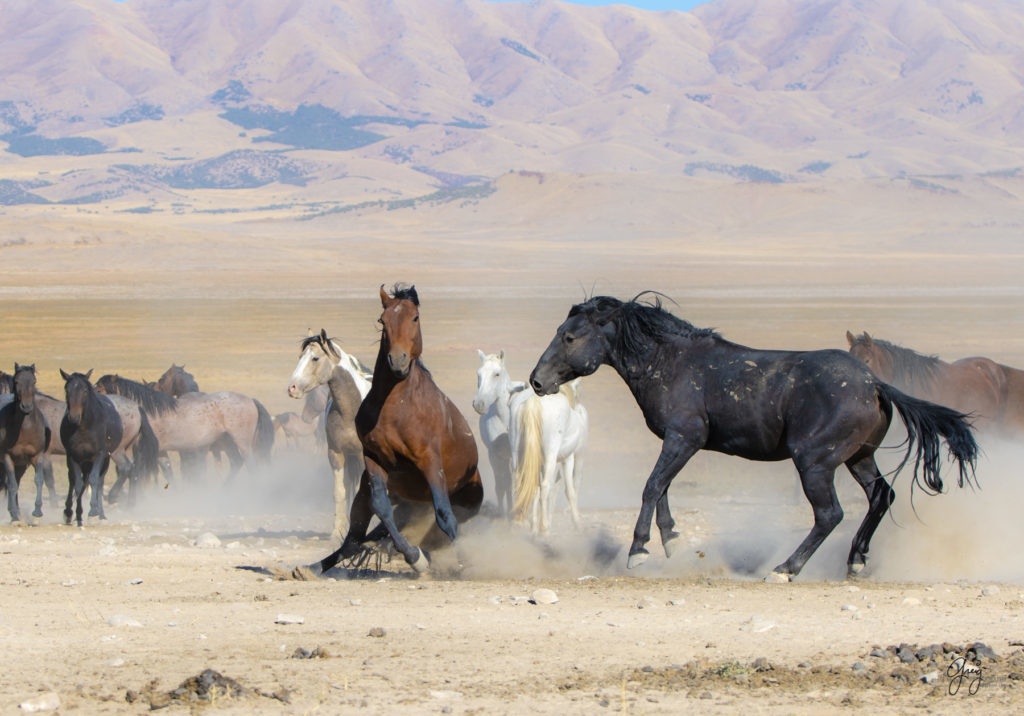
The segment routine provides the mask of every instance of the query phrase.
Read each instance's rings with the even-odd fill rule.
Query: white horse
[[[504,364],[504,350],[497,354],[485,354],[478,349],[481,364],[477,371],[478,388],[472,404],[475,411],[481,416],[479,420],[479,433],[486,448],[494,477],[497,505],[500,512],[506,515],[511,513],[512,473],[511,463],[512,459],[509,431],[511,395],[525,389],[525,382],[512,382]]]
[[[349,503],[357,488],[364,468],[362,446],[355,429],[355,416],[372,383],[372,373],[354,357],[348,354],[322,330],[320,334],[308,336],[302,343],[300,357],[288,384],[288,395],[297,400],[321,385],[328,385],[331,400],[327,404],[325,427],[329,461],[334,474],[335,520],[332,538],[340,541],[348,531]]]
[[[501,504],[501,489],[498,477],[501,473],[502,427],[507,429],[509,464],[513,487],[512,514],[520,521],[526,520],[528,511],[531,530],[535,533],[547,533],[556,494],[551,490],[560,475],[574,524],[578,530],[582,526],[578,509],[578,494],[582,463],[581,453],[586,441],[588,429],[588,414],[578,399],[578,380],[564,385],[557,394],[542,397],[510,379],[504,363],[504,353],[486,355],[478,351],[482,362],[478,372],[478,390],[473,406],[481,416],[481,434],[488,448]]]

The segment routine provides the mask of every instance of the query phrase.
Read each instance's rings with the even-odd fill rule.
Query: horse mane
[[[616,347],[626,356],[636,356],[646,353],[652,346],[675,336],[692,339],[721,337],[712,329],[697,327],[662,308],[660,294],[647,290],[627,302],[610,296],[595,296],[581,304],[574,305],[568,316],[584,313],[609,315],[614,314],[614,320],[617,327]],[[652,302],[636,300],[648,292],[657,295]]]
[[[392,289],[392,298],[400,300],[410,300],[416,307],[420,306],[417,292],[414,285],[407,287],[401,284],[396,283]]]
[[[101,377],[95,384],[103,386],[105,390],[137,402],[147,413],[162,414],[176,410],[177,401],[173,396],[159,391],[140,382],[131,380],[114,374],[109,374]]]
[[[937,378],[937,372],[942,362],[937,356],[921,354],[911,349],[903,347],[886,340],[876,339],[872,337],[871,341],[882,349],[891,357],[893,364],[893,382],[905,385],[913,384],[916,380],[920,380],[926,387],[932,385]]]
[[[373,372],[371,368],[367,367],[364,363],[353,355],[344,351],[337,342],[335,338],[327,339],[349,359],[349,365],[366,379],[371,381]],[[324,347],[319,333],[303,338],[300,344],[300,352],[304,352],[309,345],[314,343]]]
[[[0,393],[6,393],[13,392],[13,376],[3,371],[0,371]]]

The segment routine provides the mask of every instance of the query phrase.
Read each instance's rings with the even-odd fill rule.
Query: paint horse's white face
[[[319,340],[307,340],[296,366],[292,374],[287,388],[289,396],[293,398],[300,398],[320,385],[328,383],[338,360],[330,351],[325,349],[325,344]]]
[[[499,398],[506,398],[509,392],[510,378],[504,363],[504,353],[494,354],[486,354],[477,350],[481,360],[481,364],[477,371],[477,377],[478,389],[473,401],[473,409],[482,416]]]

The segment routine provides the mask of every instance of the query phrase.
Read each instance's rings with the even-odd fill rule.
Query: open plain
[[[273,465],[224,484],[213,462],[204,481],[186,478],[147,491],[136,505],[113,504],[107,521],[68,528],[50,503],[38,524],[0,526],[0,643],[7,657],[0,685],[0,712],[57,697],[62,713],[140,713],[156,707],[229,713],[678,713],[682,711],[763,713],[1019,711],[1024,673],[1024,571],[1019,442],[984,439],[978,491],[951,487],[941,496],[910,495],[908,475],[897,479],[898,507],[875,536],[868,572],[856,582],[844,581],[845,554],[866,503],[848,474],[836,475],[846,519],[793,584],[764,584],[760,578],[790,552],[810,526],[811,516],[790,463],[760,464],[700,453],[669,491],[688,548],[667,561],[654,542],[650,563],[627,573],[625,553],[644,481],[660,449],[620,379],[606,367],[582,383],[591,426],[581,493],[586,529],[577,535],[560,512],[552,536],[536,541],[520,527],[486,515],[468,522],[454,548],[437,552],[434,578],[416,580],[399,560],[370,575],[335,571],[317,582],[287,579],[291,569],[331,552],[330,482],[321,457],[278,452]],[[303,336],[322,327],[368,365],[376,353],[379,284],[415,283],[421,297],[426,365],[474,426],[476,350],[506,350],[513,378],[524,378],[573,302],[592,292],[628,297],[650,287],[676,300],[666,307],[699,326],[714,326],[728,339],[756,347],[845,349],[845,331],[864,331],[948,359],[979,354],[1024,367],[1022,257],[1010,238],[1021,225],[1011,202],[988,206],[984,192],[952,199],[916,188],[828,187],[819,190],[692,181],[684,188],[559,177],[509,175],[491,197],[460,207],[445,205],[303,222],[284,217],[254,221],[80,213],[46,207],[7,209],[4,216],[1,361],[35,363],[43,392],[62,394],[59,368],[153,379],[172,363],[184,364],[205,391],[233,389],[259,398],[273,414],[298,408],[284,390]],[[980,688],[951,695],[946,672],[956,648],[983,642]],[[23,507],[33,499],[31,470],[20,488]],[[898,452],[881,450],[882,469],[894,467]]]

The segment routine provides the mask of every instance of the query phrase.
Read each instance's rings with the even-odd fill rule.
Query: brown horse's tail
[[[520,412],[516,428],[520,434],[516,470],[513,476],[513,506],[512,513],[516,521],[523,522],[539,490],[542,459],[542,443],[541,436],[542,406],[540,398],[536,396],[530,396]]]
[[[252,452],[261,460],[265,462],[270,462],[275,436],[275,429],[274,420],[264,406],[258,400],[252,399],[257,409],[258,417],[254,435]]]
[[[155,481],[159,468],[159,447],[158,440],[152,428],[146,412],[140,407],[139,411],[141,419],[139,438],[133,449],[133,463],[137,478],[151,478]]]
[[[950,457],[957,463],[959,487],[976,480],[974,472],[979,450],[966,415],[955,410],[907,395],[887,384],[879,382],[876,386],[879,397],[895,406],[906,426],[907,438],[905,442],[907,452],[892,474],[897,474],[909,461],[912,453],[914,457],[913,484],[921,486],[929,494],[941,493],[944,487],[940,472],[940,437],[947,443]]]

